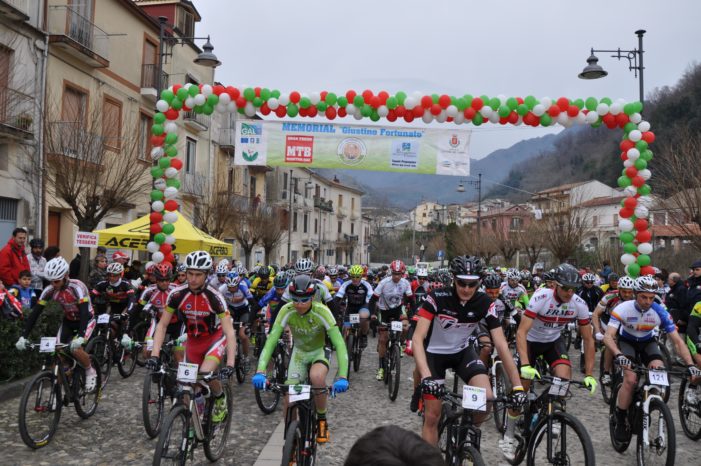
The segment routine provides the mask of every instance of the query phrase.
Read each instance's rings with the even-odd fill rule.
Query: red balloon
[[[247,102],[244,96],[242,95],[241,95],[236,99],[235,103],[238,108],[243,108],[245,107]]]
[[[368,103],[374,96],[373,92],[371,90],[367,89],[362,92],[362,96],[363,96],[365,102]]]
[[[623,152],[627,152],[630,149],[635,147],[635,142],[631,141],[630,139],[626,138],[620,144],[620,148]]]
[[[165,138],[165,134],[158,136],[152,135],[151,138],[151,142],[152,146],[162,146],[164,143]]]
[[[169,165],[177,170],[181,170],[183,166],[183,163],[181,159],[176,158],[172,158]]]
[[[421,98],[421,105],[422,107],[427,109],[431,107],[433,105],[433,101],[431,96],[426,95]]]
[[[560,107],[556,105],[552,105],[548,110],[547,113],[552,117],[557,117],[561,112],[561,111]]]
[[[640,218],[635,220],[634,224],[634,228],[639,231],[642,231],[647,229],[649,224],[648,220]]]
[[[639,231],[636,235],[636,239],[639,243],[643,243],[648,242],[651,240],[652,236],[651,231],[646,229],[646,230]]]
[[[579,113],[580,109],[576,106],[574,105],[570,105],[567,109],[567,113],[569,117],[576,117]]]
[[[321,101],[325,101],[326,99],[327,94],[328,96],[328,91],[321,91],[320,96]]]
[[[310,106],[308,109],[308,116],[311,117],[316,117],[318,113],[318,110],[316,106]]]
[[[454,121],[453,117],[447,117],[447,120],[445,121],[449,122],[449,123]]]
[[[519,115],[515,112],[513,111],[509,114],[508,119],[509,123],[514,124],[516,124],[518,121]]]
[[[275,111],[276,117],[277,115],[280,119],[281,118],[285,117],[287,113],[286,108],[285,106],[279,105]]]
[[[567,111],[570,105],[568,99],[564,97],[562,97],[557,100],[557,105],[561,111]]]
[[[622,128],[629,122],[629,118],[626,114],[622,112],[617,115],[616,116],[617,125],[621,128]]]
[[[256,97],[260,97],[261,88],[259,87],[255,87],[254,89],[255,95]]]
[[[240,93],[239,89],[235,87],[231,86],[227,86],[226,91],[230,96],[232,100],[233,101],[234,101],[239,97]]]
[[[172,199],[165,202],[165,210],[170,211],[176,211],[178,208],[178,202]]]
[[[192,110],[191,108],[184,104],[183,103],[183,107],[182,105],[181,111],[186,112],[188,112]]]
[[[433,104],[430,108],[430,112],[435,116],[439,115],[441,112],[442,111],[441,106],[437,104]]]
[[[264,115],[269,115],[271,112],[271,110],[268,105],[267,102],[263,102],[263,103],[260,108],[261,113]]]
[[[163,219],[163,215],[159,212],[151,212],[150,217],[150,223],[152,224],[161,222]]]
[[[218,96],[219,96],[226,91],[226,88],[223,86],[219,84],[214,86],[213,87],[213,93]]]
[[[174,254],[173,256],[172,252],[164,256],[164,261],[173,264],[176,262],[175,259]]]
[[[380,91],[378,94],[379,100],[380,98],[380,103],[381,105],[385,105],[387,100],[389,97],[389,93],[388,93],[385,91]]]
[[[483,100],[479,97],[474,97],[472,101],[471,107],[475,110],[478,111],[484,106],[484,104]]]
[[[161,232],[162,231],[162,227],[161,223],[152,223],[150,226],[150,232],[153,234],[157,234]]]
[[[349,103],[352,103],[354,99],[357,94],[356,91],[352,90],[348,90],[346,93],[346,97]]]
[[[640,275],[642,276],[649,275],[653,275],[655,274],[655,270],[653,266],[648,265],[648,266],[641,267]]]
[[[655,139],[655,136],[653,132],[649,131],[642,133],[642,140],[646,141],[649,144],[653,143]]]
[[[506,125],[509,121],[508,122],[508,117],[500,117],[499,119],[499,123],[502,125]]]
[[[637,176],[638,171],[637,170],[634,166],[632,166],[625,169],[625,173],[629,178],[633,178],[636,176]]]
[[[172,92],[175,94],[177,94],[177,92],[180,88],[184,87],[180,84],[174,84],[173,87]]]
[[[610,129],[612,129],[617,126],[615,116],[609,113],[605,115],[602,118],[603,123]]]
[[[415,118],[419,118],[423,116],[424,112],[424,107],[420,106],[417,106],[412,109],[413,115]]]
[[[393,122],[397,120],[397,114],[394,109],[390,110],[389,111],[387,117],[386,117],[388,121]]]
[[[641,177],[640,176],[636,176],[632,178],[632,185],[639,188],[645,184],[645,180]]]
[[[444,94],[439,97],[439,102],[438,102],[441,107],[445,109],[446,108],[451,104],[451,100],[450,96]]]
[[[621,152],[620,157],[622,161],[624,161],[628,160],[628,157],[626,152]]]
[[[473,107],[469,107],[464,110],[464,115],[466,119],[471,120],[473,119],[477,112]]]
[[[176,120],[179,116],[179,112],[176,110],[172,108],[169,108],[165,113],[166,118],[169,120]]]
[[[407,122],[412,122],[414,119],[414,114],[411,112],[406,112],[403,118]]]
[[[342,118],[347,116],[347,111],[345,107],[342,107],[338,109],[337,113],[338,117]]]
[[[634,209],[636,207],[637,203],[637,199],[633,197],[629,197],[624,200],[624,205],[625,207]]]
[[[382,106],[381,100],[379,96],[372,96],[365,102],[368,102],[370,106],[374,107],[372,108],[378,108],[381,104]]]
[[[521,97],[516,97],[516,99],[519,105],[524,103],[525,102],[523,98]]]
[[[397,117],[402,117],[407,113],[407,109],[403,106],[398,106],[393,110],[395,110]]]
[[[619,214],[622,218],[629,218],[634,214],[634,210],[629,208],[628,208],[625,207],[620,209]]]
[[[331,106],[329,108],[328,106],[325,112],[326,117],[331,120],[335,119],[337,115],[337,111],[336,111],[335,107]]]
[[[296,104],[300,102],[301,97],[300,93],[297,91],[292,91],[289,96],[290,101]]]
[[[299,108],[299,116],[304,117],[308,116],[308,112],[309,108]]]
[[[160,251],[165,255],[169,254],[172,250],[172,245],[167,243],[164,243],[160,245]]]

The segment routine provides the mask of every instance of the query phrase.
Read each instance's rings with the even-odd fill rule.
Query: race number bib
[[[403,326],[401,321],[392,321],[391,324],[391,330],[394,331],[401,331],[403,330]]]
[[[289,401],[292,402],[310,399],[311,385],[294,385],[288,387]]]
[[[146,341],[146,347],[147,351],[152,351],[153,349],[154,344],[154,340],[150,339]]]
[[[662,370],[649,370],[649,380],[651,384],[661,386],[669,386],[668,375],[666,371]]]
[[[180,362],[178,366],[177,379],[178,381],[186,383],[193,383],[197,381],[198,365],[196,364],[192,364],[188,363]]]
[[[97,318],[97,323],[100,324],[108,324],[110,321],[110,314],[106,313],[102,314],[100,314]]]
[[[40,343],[40,352],[45,353],[52,353],[55,351],[56,341],[56,337],[42,337]]]
[[[479,387],[464,385],[463,390],[462,407],[466,409],[482,411],[486,411],[486,389]]]
[[[563,381],[561,378],[554,377],[548,393],[555,396],[563,396],[567,395],[569,388],[570,382],[567,380]]]
[[[352,324],[359,323],[360,320],[359,315],[360,314],[350,314],[349,317],[349,322]]]

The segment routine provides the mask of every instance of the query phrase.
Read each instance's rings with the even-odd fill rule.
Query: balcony
[[[34,131],[33,115],[34,113],[34,98],[30,96],[9,88],[2,88],[0,91],[0,135],[17,140],[23,140],[32,139]]]
[[[95,68],[109,67],[109,35],[89,20],[68,6],[62,5],[53,5],[48,8],[48,23],[49,41],[57,48],[62,49],[69,55]]]
[[[157,90],[159,89],[157,76],[158,74],[158,64],[142,64],[141,85],[140,84],[141,89],[140,93],[144,97],[155,103],[158,99]],[[164,89],[168,88],[169,76],[166,72],[161,72],[160,89]]]
[[[323,198],[316,196],[314,198],[314,208],[318,208],[324,211],[331,212],[333,212],[333,201],[331,200],[326,200]]]
[[[0,15],[12,20],[25,22],[31,18],[27,15],[28,7],[28,0],[0,0]]]
[[[181,190],[184,194],[188,194],[194,196],[203,196],[205,193],[208,186],[207,179],[204,175],[195,173],[189,173],[183,172],[183,181]]]
[[[186,126],[194,131],[201,132],[205,131],[209,128],[210,122],[210,117],[202,113],[197,113],[193,111],[183,113],[183,120]]]
[[[219,144],[220,148],[230,154],[233,154],[235,149],[235,129],[222,127],[220,130],[219,139]]]
[[[336,211],[336,214],[337,218],[342,219],[347,217],[347,211],[345,207],[341,207],[339,206]]]
[[[104,145],[105,140],[102,135],[88,131],[82,122],[55,121],[50,123],[46,127],[46,132],[45,136],[47,153],[51,155],[60,155],[87,162],[100,164],[103,159]]]
[[[350,215],[350,219],[351,221],[355,221],[359,219],[360,217],[360,213],[354,210],[351,210]]]

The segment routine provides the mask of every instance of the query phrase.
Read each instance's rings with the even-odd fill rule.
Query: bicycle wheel
[[[163,374],[154,374],[148,373],[144,379],[142,394],[142,412],[144,427],[149,438],[154,438],[159,435],[164,416],[165,388],[163,382]]]
[[[73,372],[72,384],[71,385],[73,396],[73,401],[74,407],[77,413],[81,418],[86,419],[95,414],[101,395],[103,385],[101,382],[101,368],[96,362],[95,356],[90,355],[91,364],[96,372],[96,383],[95,388],[89,391],[86,388],[85,384],[86,376],[85,371],[81,366],[77,365]]]
[[[360,339],[356,337],[353,349],[352,348],[353,369],[356,373],[359,369],[362,355],[362,349],[360,346]]]
[[[391,346],[387,367],[388,379],[388,387],[389,397],[391,401],[395,401],[397,397],[401,378],[401,370],[400,347],[397,343]]]
[[[606,347],[602,347],[600,354],[599,373],[600,390],[605,403],[609,404],[611,397],[611,383],[605,385],[602,381],[603,374],[605,373],[605,367]],[[609,374],[610,378],[612,376]]]
[[[648,436],[648,445],[644,445],[644,436],[641,432],[637,437],[637,457],[639,465],[660,464],[664,464],[668,466],[673,466],[675,461],[676,447],[676,440],[674,423],[671,412],[665,403],[658,398],[652,397],[649,401]]]
[[[609,405],[609,427],[611,443],[615,451],[622,453],[626,451],[630,443],[632,436],[631,432],[626,442],[620,442],[615,439],[616,417],[616,403],[618,391],[620,389],[621,383],[617,378],[614,387],[612,390]]]
[[[494,394],[495,398],[500,398],[505,396],[511,391],[510,382],[503,369],[503,364],[500,362],[495,365],[494,384]],[[498,431],[503,434],[506,428],[506,422],[507,410],[504,402],[497,402],[494,406],[494,417],[495,425]]]
[[[163,424],[156,447],[152,465],[157,466],[162,464],[169,465],[185,465],[187,458],[187,454],[192,442],[194,441],[194,431],[190,432],[191,415],[184,405],[178,404],[173,407],[168,416]]]
[[[353,360],[353,350],[355,342],[355,337],[356,336],[351,333],[349,333],[346,338],[346,346],[348,355],[349,375],[350,377],[350,367],[352,366]]]
[[[527,465],[532,466],[544,464],[573,464],[591,466],[596,464],[593,446],[589,435],[582,423],[575,417],[565,412],[555,411],[551,415],[553,430],[559,425],[559,435],[552,435],[550,439],[551,443],[551,458],[548,457],[548,437],[547,433],[548,427],[547,417],[543,418],[536,426],[528,446]]]
[[[19,429],[21,437],[25,444],[31,448],[36,449],[47,445],[55,434],[60,418],[62,407],[61,386],[57,382],[52,372],[46,371],[38,374],[24,387],[19,406]]]
[[[120,345],[118,345],[117,353],[119,357],[117,361],[117,367],[120,374],[123,378],[127,378],[132,375],[136,366],[136,360],[137,356],[133,350],[128,350]]]
[[[212,420],[211,412],[214,405],[213,398],[208,405],[209,414],[206,416],[207,420],[205,427],[205,434],[206,438],[203,444],[205,455],[210,462],[214,462],[221,458],[224,451],[230,430],[233,411],[233,398],[228,381],[222,381],[224,391],[226,398],[227,410],[228,412],[226,417],[223,421],[216,423]]]
[[[102,387],[104,388],[109,380],[113,362],[113,354],[112,347],[106,340],[104,336],[99,335],[89,341],[85,348],[86,353],[93,355],[99,366],[102,377]]]
[[[571,348],[572,338],[572,332],[566,325],[562,332],[561,331],[563,342],[565,343],[566,351],[569,352],[570,346]]]
[[[256,339],[254,349],[254,357],[257,358],[259,357],[265,345],[267,338],[267,337],[264,331],[256,333]]]
[[[142,321],[136,324],[133,329],[131,329],[129,333],[132,340],[138,342],[142,343],[145,341],[145,337],[148,330],[148,326],[146,322]],[[138,351],[135,355],[136,364],[140,367],[144,367],[146,359],[142,351]]]
[[[697,386],[691,389],[687,378],[682,378],[678,400],[678,405],[680,421],[684,432],[690,439],[697,440],[701,438],[701,387]],[[693,390],[691,395],[688,393]]]
[[[479,451],[474,446],[470,445],[463,445],[463,446],[460,452],[459,461],[459,466],[484,466],[485,463]]]
[[[298,420],[292,420],[287,427],[287,432],[283,449],[281,466],[298,465],[304,465],[306,460],[303,455],[304,441],[304,437]]]
[[[279,403],[281,396],[281,392],[267,389],[261,390],[255,388],[255,395],[256,401],[259,407],[264,414],[270,414],[275,411]],[[278,369],[280,365],[280,361],[283,357],[280,353],[278,349],[276,349],[272,359],[269,363],[266,372],[267,379],[277,384],[279,382]]]

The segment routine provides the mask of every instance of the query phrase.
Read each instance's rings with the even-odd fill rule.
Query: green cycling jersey
[[[293,339],[295,349],[307,353],[323,348],[325,344],[325,336],[328,335],[334,347],[339,367],[338,377],[348,378],[348,360],[346,346],[333,314],[324,304],[313,302],[311,308],[305,313],[300,315],[296,310],[293,303],[288,303],[281,308],[274,323],[259,359],[257,371],[264,373],[276,345],[285,327],[289,326]]]

